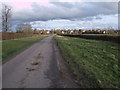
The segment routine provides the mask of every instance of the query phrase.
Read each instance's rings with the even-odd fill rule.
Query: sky
[[[16,24],[29,23],[31,24],[33,28],[40,29],[50,30],[53,29],[107,29],[111,28],[118,29],[118,0],[114,0],[114,3],[113,0],[43,0],[26,0],[28,1],[22,0],[4,0],[0,3],[4,3],[12,7],[12,13],[11,22],[12,28],[14,28],[18,25]]]

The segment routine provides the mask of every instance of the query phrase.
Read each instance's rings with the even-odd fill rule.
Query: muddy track
[[[71,77],[68,71],[63,59],[62,58],[58,48],[55,41],[53,37],[55,36],[51,36],[41,40],[42,41],[36,43],[29,48],[12,59],[8,62],[3,65],[2,73],[3,79],[3,88],[78,88],[78,86]]]

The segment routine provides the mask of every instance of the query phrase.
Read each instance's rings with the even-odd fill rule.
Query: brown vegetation
[[[1,36],[2,39],[0,40],[6,40],[15,39],[27,37],[39,36],[40,34],[27,33],[21,33],[9,32],[2,32],[2,38]]]

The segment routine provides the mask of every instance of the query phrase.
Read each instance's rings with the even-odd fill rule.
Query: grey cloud
[[[39,21],[31,22],[31,23],[33,26],[33,28],[44,29],[60,29],[58,28],[63,29],[80,29],[78,28],[90,29],[95,28],[93,29],[100,28],[102,29],[107,28],[111,26],[115,29],[117,29],[118,26],[116,20],[119,19],[115,16],[117,15],[108,15],[102,16],[103,15],[99,16],[96,16],[102,18],[100,19],[96,19],[96,17],[90,18],[92,20],[74,20],[74,21],[63,19],[53,20],[43,21]]]
[[[69,8],[73,8],[74,4],[75,3],[67,2],[50,2],[53,4],[57,6],[68,8],[71,9]]]
[[[66,19],[70,20],[75,19],[90,20],[93,19],[89,17],[91,17],[99,15],[104,15],[117,14],[118,4],[117,2],[52,2],[50,3],[54,5],[52,6],[44,6],[36,3],[32,3],[31,5],[31,9],[27,8],[29,9],[24,9],[20,11],[16,11],[18,12],[13,13],[13,20],[16,21],[14,20],[27,21],[45,21],[55,19]],[[96,19],[100,19],[100,17],[96,17]]]
[[[99,16],[96,16],[95,19],[103,19]]]

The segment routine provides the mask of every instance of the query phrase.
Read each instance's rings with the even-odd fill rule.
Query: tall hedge
[[[120,43],[120,36],[112,35],[68,35],[60,34],[58,35],[65,36],[73,37],[82,38],[89,39],[98,40],[109,41],[117,43]]]
[[[40,34],[27,33],[21,33],[9,32],[2,32],[2,40],[6,40],[15,39],[27,37],[38,36]]]

